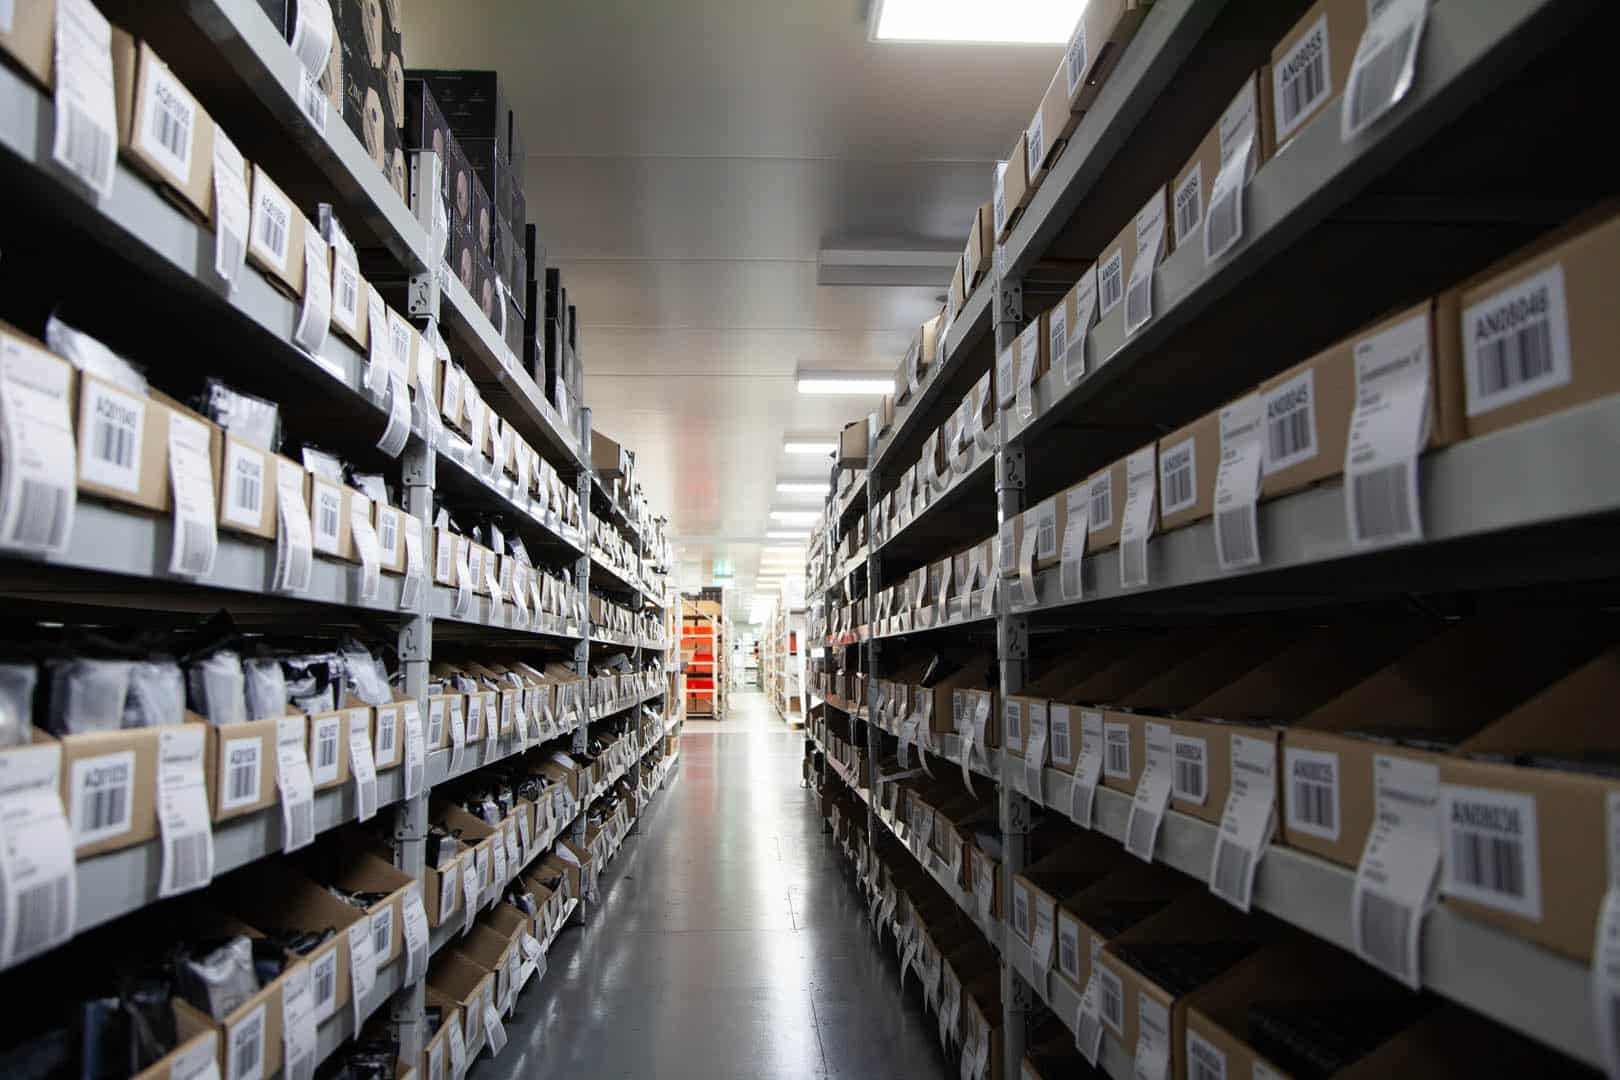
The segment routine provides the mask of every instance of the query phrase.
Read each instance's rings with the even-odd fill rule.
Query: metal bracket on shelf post
[[[998,495],[1010,492],[1023,492],[1026,483],[1025,452],[1021,444],[1013,447],[1003,446],[997,453],[995,461],[995,490]],[[1001,425],[1005,432],[1005,423]]]
[[[408,290],[408,314],[414,318],[438,318],[441,304],[440,283],[438,268],[442,260],[440,251],[435,248],[435,205],[422,195],[430,190],[436,196],[442,186],[442,163],[433,151],[419,151],[410,155],[412,211],[428,238],[428,265],[410,274]]]

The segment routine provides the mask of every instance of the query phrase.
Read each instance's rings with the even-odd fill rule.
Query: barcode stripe
[[[1178,794],[1193,800],[1201,800],[1204,795],[1204,770],[1200,763],[1182,760],[1175,762],[1175,788]]]
[[[1331,785],[1295,778],[1293,788],[1293,805],[1295,816],[1303,822],[1328,830],[1336,830],[1336,808]]]
[[[1554,346],[1550,322],[1543,316],[1540,321],[1525,324],[1511,333],[1477,347],[1477,374],[1481,394],[1487,396],[1498,394],[1552,373],[1554,369]]]
[[[1282,416],[1270,419],[1266,427],[1270,453],[1273,462],[1283,461],[1314,446],[1314,434],[1312,430],[1309,402],[1306,401]]]
[[[1217,894],[1234,899],[1242,899],[1247,882],[1251,857],[1250,851],[1231,843],[1221,843],[1216,857],[1214,890]]]
[[[21,958],[32,954],[65,937],[71,929],[67,922],[74,916],[68,905],[69,880],[65,877],[58,877],[38,885],[23,889],[18,895],[14,958]]]
[[[1286,128],[1294,124],[1301,115],[1316,103],[1326,93],[1328,86],[1325,57],[1325,50],[1319,50],[1305,65],[1282,81],[1282,126]]]
[[[1250,526],[1251,519],[1246,507],[1239,507],[1234,509],[1218,511],[1216,515],[1216,524],[1224,557],[1228,563],[1238,563],[1253,560],[1257,554],[1256,536]]]
[[[96,121],[70,101],[66,106],[67,136],[66,159],[70,167],[94,187],[104,188],[109,181],[114,165],[111,134],[98,125]]]
[[[1511,838],[1483,833],[1453,825],[1451,853],[1452,875],[1459,882],[1517,898],[1525,897],[1526,883],[1523,843]]]
[[[1389,102],[1399,78],[1404,59],[1411,46],[1416,25],[1409,23],[1396,37],[1392,39],[1364,65],[1360,69],[1352,92],[1351,125],[1358,127],[1372,117]]]
[[[34,479],[23,478],[18,515],[12,540],[21,545],[36,547],[56,547],[64,541],[67,522],[69,491]]]
[[[187,890],[196,888],[208,883],[207,862],[207,852],[208,836],[204,833],[193,833],[177,839],[171,849],[174,856],[172,882],[175,890]]]
[[[1408,462],[1397,463],[1352,477],[1352,492],[1356,508],[1356,522],[1359,528],[1359,539],[1376,539],[1401,536],[1410,533],[1413,527],[1413,511],[1408,490]]]
[[[1377,893],[1367,891],[1362,894],[1361,923],[1361,941],[1364,952],[1391,972],[1403,977],[1408,975],[1406,944],[1412,913],[1408,908]]]

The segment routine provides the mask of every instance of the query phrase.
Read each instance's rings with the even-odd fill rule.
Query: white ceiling
[[[595,427],[636,451],[647,498],[673,521],[688,589],[707,583],[713,557],[733,558],[740,594],[750,592],[770,509],[793,504],[773,491],[777,480],[825,476],[821,463],[781,453],[786,434],[830,436],[873,406],[870,398],[799,396],[792,379],[798,366],[893,371],[915,327],[936,310],[943,288],[817,287],[816,258],[819,247],[935,247],[962,243],[972,210],[989,197],[993,165],[1027,121],[1061,57],[1059,47],[872,44],[861,0],[406,0],[406,51],[410,66],[497,68],[529,149],[525,178],[529,209],[580,313],[586,392]]]

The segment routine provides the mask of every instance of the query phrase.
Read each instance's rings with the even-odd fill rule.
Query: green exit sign
[[[717,558],[713,560],[712,578],[716,580],[734,579],[734,565],[732,560]]]

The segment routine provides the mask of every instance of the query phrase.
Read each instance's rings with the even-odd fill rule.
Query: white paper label
[[[1136,218],[1136,256],[1126,289],[1125,331],[1127,335],[1134,334],[1152,317],[1152,283],[1153,273],[1162,250],[1165,228],[1163,199],[1156,196]]]
[[[1259,497],[1263,451],[1261,439],[1261,398],[1252,393],[1223,408],[1220,415],[1221,459],[1217,473],[1214,506],[1214,522],[1218,562],[1223,571],[1257,565],[1260,559],[1256,505]]]
[[[1201,162],[1195,161],[1191,171],[1178,187],[1171,193],[1175,244],[1178,249],[1187,244],[1203,221],[1202,192],[1202,171]]]
[[[1231,738],[1231,768],[1230,787],[1212,857],[1209,884],[1212,892],[1245,911],[1250,910],[1255,874],[1271,835],[1276,811],[1275,744],[1269,740],[1234,734]]]
[[[213,160],[213,182],[215,229],[215,272],[233,288],[245,263],[251,218],[248,181],[244,157],[222,129],[216,127],[214,135]]]
[[[1438,766],[1394,755],[1380,754],[1374,756],[1375,818],[1358,867],[1351,905],[1352,941],[1357,954],[1415,989],[1420,988],[1419,949],[1422,920],[1433,899],[1440,863]]]
[[[251,250],[282,275],[290,275],[291,235],[295,211],[290,202],[261,171],[255,177],[250,245]]]
[[[329,0],[299,0],[290,42],[292,50],[303,68],[312,72],[319,73],[325,70],[335,34],[334,22]]]
[[[1539,922],[1542,918],[1537,807],[1533,794],[1447,784],[1441,787],[1440,822],[1443,830],[1444,854],[1441,890],[1447,896],[1464,899]]]
[[[479,895],[484,879],[489,873],[488,866],[489,862],[486,850],[481,847],[474,850],[470,857],[464,857],[462,861],[461,882],[463,905],[463,934],[473,927],[479,907]]]
[[[375,816],[378,805],[377,776],[369,728],[369,708],[358,708],[348,712],[348,735],[351,763],[351,773],[355,787],[358,820],[365,821]]]
[[[317,1062],[317,1027],[310,965],[300,962],[288,967],[282,986],[281,996],[282,1008],[283,1076],[288,1080],[312,1080]]]
[[[1318,449],[1315,418],[1314,369],[1307,369],[1265,392],[1263,396],[1265,431],[1263,446],[1263,473],[1268,476],[1316,457]]]
[[[1100,995],[1098,970],[1094,969],[1088,979],[1079,1003],[1074,1027],[1077,1051],[1093,1066],[1097,1064],[1103,1032],[1098,1003]]]
[[[388,418],[385,427],[376,444],[378,449],[390,457],[397,458],[404,448],[411,432],[411,407],[409,390],[405,379],[397,373],[391,373],[388,382]]]
[[[1279,146],[1291,136],[1332,92],[1327,15],[1323,14],[1272,67],[1276,138]]]
[[[134,495],[138,492],[146,413],[145,400],[97,380],[86,378],[81,381],[79,424],[80,477],[85,480]]]
[[[1362,34],[1343,94],[1341,110],[1341,139],[1347,142],[1358,135],[1397,104],[1409,91],[1414,80],[1416,56],[1420,44],[1428,7],[1427,0],[1388,0]]]
[[[380,585],[381,553],[379,541],[371,523],[371,503],[368,498],[357,493],[350,493],[350,528],[352,541],[361,561],[358,579],[358,602],[368,604],[376,601]]]
[[[223,748],[225,775],[222,779],[224,790],[220,793],[221,807],[225,810],[241,809],[258,801],[261,784],[261,742],[256,736],[238,739],[225,739]]]
[[[54,41],[55,127],[52,158],[103,198],[109,197],[113,186],[117,145],[117,126],[110,23],[88,0],[58,0]]]
[[[317,1024],[323,1023],[335,1014],[336,1010],[337,967],[338,949],[334,946],[321,954],[318,958],[311,962],[311,975],[313,990],[315,1019]]]
[[[265,1074],[264,1068],[267,1003],[262,1003],[223,1032],[226,1044],[226,1080],[262,1080]]]
[[[1129,728],[1124,725],[1106,725],[1100,712],[1085,710],[1081,712],[1081,731],[1080,754],[1076,767],[1071,797],[1070,816],[1076,823],[1088,828],[1092,826],[1095,792],[1107,762],[1123,763],[1123,778],[1129,778]],[[1117,741],[1109,737],[1108,728],[1121,728],[1122,737]],[[1111,775],[1121,775],[1117,771]]]
[[[1066,48],[1065,57],[1066,92],[1071,100],[1075,98],[1082,85],[1088,66],[1088,56],[1086,26],[1084,18],[1079,18],[1076,22],[1075,28]]]
[[[429,925],[418,883],[412,882],[402,900],[402,936],[404,941],[407,964],[405,978],[407,983],[414,982],[420,973],[425,972],[427,966],[429,949]]]
[[[1043,701],[1033,701],[1028,704],[1029,733],[1025,749],[1026,791],[1030,798],[1044,805],[1043,775],[1048,731],[1048,704]]]
[[[1145,724],[1146,760],[1136,788],[1127,825],[1126,849],[1144,861],[1151,862],[1158,832],[1172,790],[1173,740],[1171,730],[1167,724],[1150,722]]]
[[[337,556],[339,552],[342,502],[342,490],[328,482],[315,477],[312,481],[312,545],[314,551],[328,555]]]
[[[1597,921],[1590,974],[1591,1005],[1606,1074],[1611,1077],[1620,1075],[1620,791],[1606,794],[1604,825],[1606,830],[1607,876],[1608,884]]]
[[[1227,1080],[1226,1056],[1222,1051],[1189,1028],[1186,1033],[1186,1048],[1190,1079],[1195,1080]]]
[[[135,780],[135,755],[132,750],[83,758],[73,762],[70,772],[69,811],[75,843],[81,847],[123,835],[132,828],[132,799]]]
[[[305,270],[305,286],[298,320],[293,331],[293,341],[309,353],[318,356],[327,339],[331,322],[332,297],[329,273],[330,259],[329,247],[316,229],[304,230],[305,246],[302,254]]]
[[[1425,312],[1355,344],[1357,399],[1351,419],[1344,462],[1346,510],[1352,547],[1362,547],[1422,539],[1422,528],[1416,459],[1427,440],[1430,393],[1429,319]]]
[[[318,787],[323,787],[336,781],[339,775],[339,752],[342,718],[338,713],[310,717],[312,757],[311,765],[313,782]]]
[[[140,147],[166,172],[171,183],[182,189],[189,184],[193,151],[196,104],[164,64],[159,63],[146,65],[147,90],[139,132]]]
[[[1232,156],[1225,159],[1212,184],[1207,222],[1203,235],[1203,242],[1206,265],[1212,264],[1226,254],[1242,239],[1244,227],[1243,220],[1243,192],[1252,159],[1251,149],[1253,138],[1252,133],[1240,141]]]
[[[1087,490],[1088,510],[1087,524],[1090,532],[1100,532],[1110,529],[1113,524],[1113,468],[1102,471],[1090,479]]]
[[[1155,998],[1142,991],[1138,1000],[1138,1021],[1139,1035],[1134,1056],[1134,1080],[1169,1080],[1170,1028],[1168,1009]]]
[[[1036,606],[1038,602],[1035,580],[1035,570],[1034,566],[1038,541],[1038,532],[1033,529],[1026,529],[1022,536],[1018,557],[1019,593],[1019,607],[1028,608]]]
[[[203,766],[206,726],[199,724],[171,724],[160,728],[157,810],[162,842],[162,860],[159,895],[166,898],[199,888],[213,880],[214,852]]]
[[[311,521],[303,494],[305,470],[290,462],[277,460],[277,536],[276,561],[273,573],[272,586],[278,592],[306,592],[311,581],[313,540]]]
[[[305,846],[313,840],[315,832],[313,813],[313,782],[306,754],[305,743],[306,735],[304,717],[288,715],[277,720],[277,784],[280,796],[283,837],[283,850],[289,852]]]
[[[1175,799],[1202,805],[1208,800],[1208,748],[1206,739],[1199,737],[1190,737],[1177,734],[1172,737],[1174,768],[1172,795]]]
[[[1122,519],[1119,543],[1119,563],[1122,588],[1145,586],[1148,582],[1147,544],[1155,526],[1155,508],[1156,444],[1151,444],[1129,455],[1126,462],[1127,494]]]
[[[213,484],[209,455],[209,430],[204,423],[173,412],[170,418],[168,443],[169,469],[173,499],[173,536],[169,569],[172,574],[194,577],[206,577],[211,574],[217,551],[217,535]]]
[[[359,1030],[366,1014],[363,1007],[364,999],[370,996],[375,985],[377,963],[369,919],[361,918],[348,927],[347,940],[350,952],[351,993],[355,1031]]]
[[[75,449],[67,401],[74,369],[44,351],[10,336],[0,342],[0,456],[6,465],[0,472],[0,546],[54,554],[65,552],[71,535],[76,502]]]
[[[60,746],[46,745],[13,748],[0,755],[0,902],[5,915],[0,927],[0,969],[8,968],[63,943],[72,936],[77,908],[73,839],[59,795]]]
[[[448,1036],[452,1076],[457,1080],[464,1075],[466,1067],[467,1048],[466,1041],[462,1024],[452,1020],[448,1025]]]
[[[268,485],[265,471],[267,458],[262,451],[227,437],[225,444],[223,490],[222,522],[250,529],[257,529],[261,522]]]
[[[1337,753],[1306,750],[1288,746],[1285,751],[1285,765],[1288,787],[1284,801],[1287,829],[1336,842],[1340,834],[1339,793],[1339,766]]]
[[[1555,264],[1463,310],[1462,331],[1467,415],[1472,418],[1569,383],[1572,378],[1571,350],[1562,264]]]

